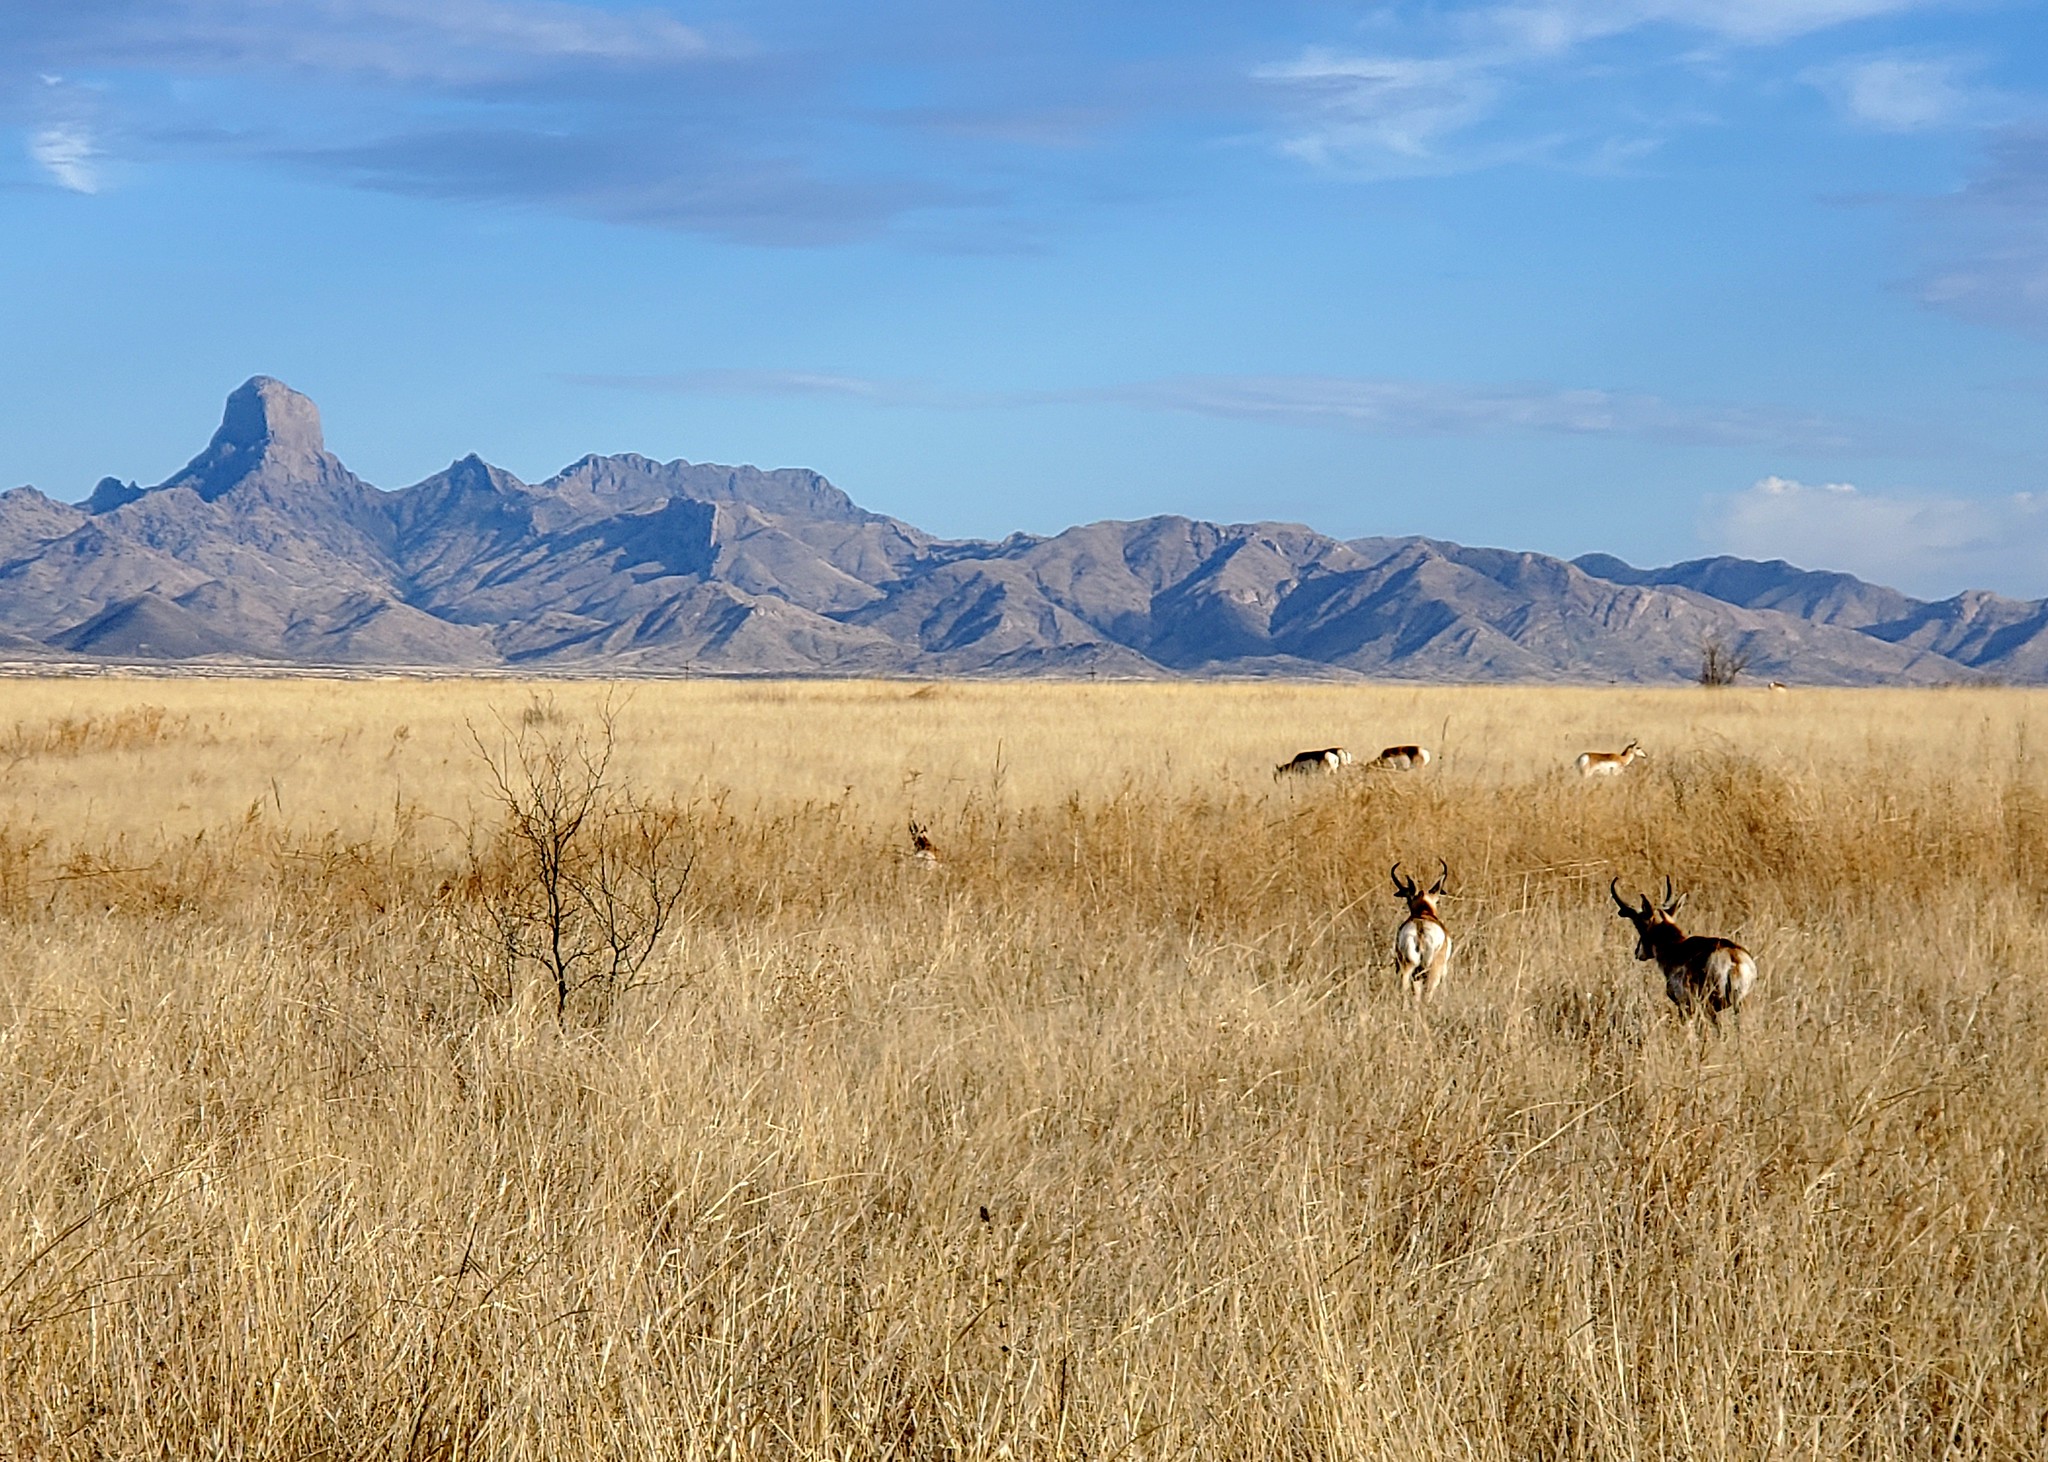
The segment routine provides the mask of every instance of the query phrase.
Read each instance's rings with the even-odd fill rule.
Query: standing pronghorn
[[[1414,880],[1401,877],[1398,861],[1390,871],[1396,892],[1408,904],[1409,916],[1400,926],[1395,937],[1397,976],[1407,991],[1419,1001],[1432,996],[1446,975],[1453,944],[1436,908],[1436,899],[1445,892],[1449,867],[1440,858],[1441,876],[1427,891],[1420,890]]]
[[[1758,976],[1754,958],[1737,943],[1713,936],[1687,936],[1672,920],[1685,898],[1674,894],[1672,880],[1667,876],[1663,906],[1654,907],[1648,894],[1643,896],[1639,907],[1632,906],[1618,892],[1618,879],[1611,881],[1610,891],[1621,916],[1631,922],[1638,934],[1637,960],[1655,961],[1665,975],[1667,995],[1684,1015],[1690,1016],[1703,1004],[1717,1024],[1721,1010],[1737,1010]]]
[[[1373,767],[1400,770],[1409,770],[1426,766],[1432,758],[1429,748],[1416,745],[1398,745],[1384,748],[1369,765]]]
[[[1648,760],[1648,753],[1642,749],[1637,741],[1632,739],[1620,753],[1589,751],[1581,753],[1575,760],[1575,765],[1582,778],[1598,775],[1617,775],[1637,758]]]

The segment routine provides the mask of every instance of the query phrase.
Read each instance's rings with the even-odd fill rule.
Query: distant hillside
[[[277,381],[258,376],[234,392],[207,450],[155,488],[104,479],[83,505],[60,504],[27,487],[0,495],[0,657],[470,668],[511,667],[825,675],[918,674],[1295,675],[1470,680],[1670,682],[1692,678],[1709,637],[1748,655],[1753,676],[1823,684],[1934,683],[1982,678],[2048,681],[2048,606],[1974,593],[1932,605],[1846,576],[1720,557],[1645,571],[1600,554],[1574,561],[1411,538],[1340,541],[1291,523],[1221,525],[1176,517],[1087,524],[1053,536],[950,542],[859,507],[817,473],[591,456],[532,486],[470,455],[415,486],[387,493],[361,481],[325,448],[316,406]]]

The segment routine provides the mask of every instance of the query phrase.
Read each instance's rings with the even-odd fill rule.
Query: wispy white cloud
[[[1962,188],[1923,207],[1919,212],[1930,252],[1939,260],[1917,280],[1917,293],[1926,304],[1974,322],[2048,338],[2048,127],[2014,124],[1998,131],[1986,148],[1985,166]]]
[[[1991,98],[1970,83],[1971,64],[1958,59],[1882,55],[1851,58],[1805,72],[1803,79],[1823,92],[1847,120],[1858,126],[1886,132],[1912,132],[1983,119]]]
[[[1499,385],[1324,377],[1216,376],[1178,378],[1104,390],[1094,394],[1135,406],[1230,418],[1403,436],[1476,436],[1502,433],[1630,437],[1697,445],[1768,446],[1790,451],[1846,450],[1873,435],[1873,428],[1770,406],[1680,404],[1650,394],[1539,385]]]
[[[1630,437],[1691,445],[1760,446],[1789,451],[1840,451],[1868,444],[1884,435],[1882,428],[1769,406],[1680,404],[1650,394],[1532,385],[1496,385],[1310,376],[1192,376],[1063,390],[972,392],[939,389],[916,382],[803,371],[705,369],[658,375],[580,375],[567,378],[583,385],[687,395],[754,395],[832,397],[886,407],[971,409],[1110,404],[1137,409],[1373,435],[1465,437],[1510,434]]]
[[[573,374],[564,379],[579,385],[680,396],[719,395],[836,398],[876,405],[958,407],[973,404],[1004,404],[1019,398],[974,397],[935,390],[917,383],[808,371],[713,368],[658,374]]]
[[[97,194],[104,187],[107,157],[101,136],[99,99],[92,89],[79,86],[60,74],[42,73],[31,86],[28,113],[32,120],[26,132],[25,149],[29,158],[58,186],[78,194]]]
[[[31,133],[28,142],[28,155],[61,187],[73,192],[90,195],[99,192],[101,185],[101,153],[92,136],[81,123],[58,122],[39,127]]]
[[[1969,586],[2030,596],[2048,592],[2048,495],[2027,493],[1978,498],[1944,495],[1879,494],[1862,491],[1848,483],[1810,484],[1771,475],[1739,493],[1711,500],[1699,529],[1713,548],[1755,559],[1783,558],[1803,566],[1844,570],[1924,596],[1945,597]]]
[[[270,0],[173,0],[98,31],[93,45],[103,62],[149,63],[175,59],[185,66],[225,71],[270,67],[408,81],[474,82],[506,77],[541,66],[581,63],[617,66],[664,66],[693,62],[713,51],[703,33],[658,10],[618,11],[558,0],[320,0],[284,5]]]
[[[1485,62],[1461,57],[1430,59],[1342,54],[1317,47],[1294,61],[1259,67],[1255,78],[1287,86],[1316,113],[1314,124],[1282,141],[1282,150],[1316,164],[1352,164],[1364,156],[1383,155],[1412,165],[1437,160],[1443,139],[1461,133],[1491,113],[1502,92],[1503,81]]]
[[[1386,9],[1383,29],[1405,30],[1419,41],[1415,51],[1352,51],[1313,46],[1293,60],[1255,67],[1254,79],[1281,90],[1293,120],[1278,142],[1282,151],[1312,163],[1350,172],[1449,170],[1532,156],[1568,160],[1589,168],[1654,149],[1659,123],[1622,114],[1604,123],[1580,111],[1566,132],[1544,123],[1526,124],[1515,139],[1476,144],[1473,137],[1541,85],[1583,87],[1589,73],[1581,53],[1600,43],[1659,29],[1674,32],[1672,43],[1621,63],[1603,52],[1602,68],[1662,66],[1698,53],[1700,46],[1764,48],[1843,25],[1928,4],[1935,0],[1513,0],[1444,17],[1431,7]],[[1859,101],[1898,119],[1939,102],[1932,74],[1876,71],[1856,80]]]
[[[1490,26],[1520,40],[1532,50],[1553,52],[1655,25],[1669,26],[1744,45],[1777,44],[1848,23],[1909,10],[1939,0],[1531,0],[1527,3],[1509,3],[1478,12],[1477,26]]]

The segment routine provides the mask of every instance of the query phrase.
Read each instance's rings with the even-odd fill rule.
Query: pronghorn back
[[[1412,878],[1404,879],[1400,874],[1398,861],[1390,872],[1396,892],[1407,903],[1409,915],[1395,932],[1396,975],[1405,991],[1419,1001],[1433,996],[1446,976],[1452,951],[1452,939],[1438,912],[1435,899],[1444,892],[1448,877],[1448,865],[1440,859],[1441,876],[1425,891]]]
[[[1299,752],[1287,761],[1276,765],[1274,775],[1276,780],[1283,776],[1322,773],[1333,773],[1352,763],[1353,756],[1343,747],[1330,747],[1317,750]]]
[[[1576,756],[1574,764],[1582,777],[1619,774],[1638,758],[1648,759],[1648,753],[1642,750],[1638,742],[1632,739],[1621,752],[1586,751]]]
[[[1408,770],[1426,766],[1432,758],[1428,748],[1417,745],[1398,745],[1384,748],[1370,765],[1377,767],[1399,770]]]
[[[1638,936],[1636,959],[1655,962],[1665,977],[1667,996],[1683,1015],[1692,1015],[1703,1007],[1717,1023],[1723,1009],[1736,1012],[1756,981],[1759,970],[1752,955],[1736,942],[1715,936],[1686,936],[1673,919],[1683,901],[1667,876],[1665,901],[1661,907],[1654,905],[1648,895],[1642,896],[1640,907],[1629,904],[1618,892],[1618,880],[1611,881],[1610,891],[1621,916],[1633,925]]]

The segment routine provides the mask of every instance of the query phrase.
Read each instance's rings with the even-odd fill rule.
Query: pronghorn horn
[[[1629,902],[1622,897],[1618,890],[1618,877],[1611,879],[1610,888],[1611,896],[1618,907],[1624,914],[1631,914],[1635,912]]]
[[[1413,895],[1415,887],[1412,880],[1403,880],[1398,870],[1400,865],[1397,861],[1392,867],[1390,874],[1396,891],[1405,897]]]
[[[1672,878],[1667,874],[1665,896],[1662,908],[1664,913],[1668,916],[1676,911],[1679,901],[1676,894]]]
[[[1440,877],[1433,885],[1430,892],[1436,894],[1444,892],[1448,879],[1448,864],[1440,857],[1439,861],[1442,871]]]

